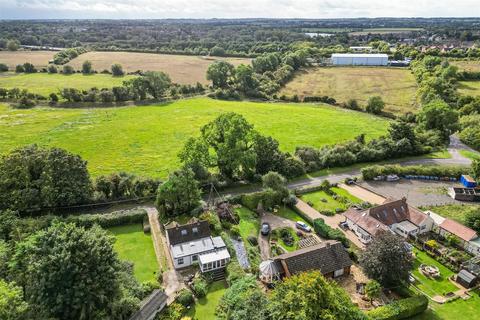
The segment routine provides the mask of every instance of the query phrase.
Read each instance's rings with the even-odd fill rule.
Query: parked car
[[[388,175],[386,179],[387,182],[393,182],[398,181],[401,179],[397,176],[399,175],[391,174],[393,175]]]
[[[263,236],[267,236],[270,233],[271,229],[269,224],[267,223],[262,223],[261,228],[261,233]]]
[[[341,229],[346,230],[348,229],[348,223],[345,221],[341,222],[340,221],[339,225]]]
[[[305,223],[301,221],[297,221],[296,224],[296,226],[297,228],[306,232],[311,232],[311,230],[312,230],[310,226],[309,226]]]

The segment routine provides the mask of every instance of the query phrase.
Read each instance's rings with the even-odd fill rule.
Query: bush
[[[376,114],[380,114],[382,111],[385,105],[385,104],[380,96],[374,96],[369,98],[367,103],[366,110],[369,113]]]
[[[465,167],[459,166],[460,167],[450,166],[411,166],[389,165],[376,165],[372,166],[366,167],[361,170],[363,179],[367,180],[371,180],[378,176],[384,175],[395,174],[403,176],[409,175],[418,176],[431,176],[441,178],[452,178],[459,179],[461,175],[465,172]]]
[[[196,297],[199,298],[205,297],[208,291],[208,285],[206,281],[202,278],[197,278],[193,281],[192,288],[192,289]]]
[[[247,240],[252,246],[256,246],[258,245],[258,241],[257,237],[253,236],[248,236]]]
[[[89,227],[93,226],[93,224],[97,224],[104,228],[128,224],[137,223],[142,223],[144,218],[147,216],[147,212],[142,209],[134,209],[128,210],[117,211],[109,213],[99,214],[93,214],[71,215],[66,218],[67,222],[72,222],[78,225],[78,226]]]
[[[25,72],[23,65],[20,65],[20,64],[16,66],[15,72],[17,73],[21,73]]]
[[[329,226],[325,223],[323,219],[319,218],[320,219],[315,219],[313,222],[313,226],[316,233],[322,237],[327,239],[340,241],[343,245],[348,246],[349,246],[349,242],[343,232],[338,229],[334,229]]]
[[[113,64],[111,67],[111,72],[113,76],[123,76],[124,74],[123,67],[119,64]]]
[[[355,110],[361,110],[361,109],[356,99],[350,99],[346,102],[344,104],[343,102],[341,106],[348,109]]]
[[[7,72],[9,69],[7,65],[3,63],[0,63],[0,72]]]
[[[235,225],[230,228],[231,235],[234,237],[237,237],[237,239],[240,235],[240,230],[238,225]]]
[[[191,291],[187,289],[182,289],[179,293],[177,297],[176,301],[185,307],[187,307],[191,305],[194,301],[194,299],[193,295]]]
[[[21,98],[16,106],[16,108],[21,109],[28,109],[34,107],[36,103],[31,99],[28,98],[24,96],[24,97]]]
[[[226,280],[229,286],[230,286],[237,280],[244,277],[246,274],[245,272],[236,259],[231,261],[230,262],[227,266],[226,271],[227,275]]]
[[[74,68],[68,65],[65,65],[62,70],[62,73],[68,75],[75,73],[75,70],[73,69]]]
[[[370,319],[375,320],[394,320],[405,319],[410,318],[425,311],[428,306],[428,300],[424,295],[420,295],[396,301],[389,304],[377,308],[367,312]]]

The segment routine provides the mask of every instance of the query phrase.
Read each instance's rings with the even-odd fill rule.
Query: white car
[[[306,232],[311,232],[311,227],[310,227],[305,223],[301,221],[297,221],[296,224],[296,226],[297,228]]]

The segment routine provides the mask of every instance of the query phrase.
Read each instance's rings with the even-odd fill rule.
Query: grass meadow
[[[318,147],[351,139],[364,132],[369,139],[385,134],[389,122],[383,118],[320,104],[287,104],[219,101],[206,98],[196,98],[149,106],[79,109],[66,109],[39,107],[28,110],[18,110],[0,104],[0,155],[25,144],[36,143],[40,145],[61,147],[80,155],[87,161],[90,172],[94,176],[119,171],[125,171],[140,175],[164,178],[179,165],[177,155],[188,137],[199,136],[199,128],[224,112],[236,112],[245,116],[261,134],[271,135],[279,141],[281,149],[285,151],[294,152],[296,146],[305,145]]]
[[[339,103],[344,102],[350,99],[356,99],[361,105],[365,105],[369,97],[378,95],[382,97],[386,104],[385,111],[400,114],[410,111],[416,111],[415,103],[416,83],[414,78],[409,69],[378,67],[319,67],[315,68],[311,68],[301,71],[281,90],[280,95],[294,96],[295,94],[301,97],[306,96],[329,96],[335,98]]]
[[[327,211],[335,212],[337,208],[344,211],[344,210],[348,209],[349,205],[338,201],[324,191],[319,190],[314,192],[301,195],[301,199],[306,202],[310,202],[313,203],[313,208],[320,212]],[[336,194],[345,198],[352,203],[359,204],[364,202],[349,193],[345,190],[337,187],[333,187],[332,189]]]
[[[147,281],[154,281],[156,278],[156,274],[159,270],[154,249],[152,238],[150,234],[145,234],[141,224],[129,224],[131,225],[126,225],[108,228],[108,230],[114,234],[116,238],[114,248],[122,260],[126,260],[134,263],[134,274],[138,281],[142,282]]]
[[[464,95],[479,96],[480,94],[480,81],[460,81],[458,85],[458,90],[460,94]]]
[[[112,75],[106,74],[99,74],[85,75],[78,73],[69,75],[59,74],[38,73],[30,74],[18,74],[9,72],[5,74],[0,74],[0,87],[9,89],[13,88],[26,89],[30,92],[42,95],[47,96],[51,93],[59,93],[62,88],[75,88],[81,90],[87,90],[93,87],[102,88],[111,88],[115,86],[121,86],[124,81],[133,78],[134,76],[113,77]]]
[[[251,63],[251,59],[243,58],[228,58],[176,55],[145,53],[123,52],[87,52],[67,63],[77,69],[81,69],[82,63],[86,60],[91,61],[94,69],[100,72],[105,69],[110,70],[112,63],[120,63],[126,72],[134,72],[138,70],[149,71],[162,71],[168,74],[174,82],[182,84],[194,84],[198,82],[205,84],[208,83],[206,79],[206,72],[209,65],[218,60],[224,60],[235,65]]]
[[[463,71],[463,70],[472,72],[479,72],[480,70],[480,60],[450,60],[449,62],[453,65],[457,66],[459,70],[459,71]]]

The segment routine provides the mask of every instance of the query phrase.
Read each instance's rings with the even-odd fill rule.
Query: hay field
[[[359,36],[371,34],[401,34],[413,32],[416,32],[424,30],[423,28],[367,28],[360,31],[356,31],[349,33],[349,35],[354,36]]]
[[[26,62],[32,63],[34,65],[39,68],[47,66],[49,61],[52,60],[56,52],[52,51],[0,51],[0,63],[4,63],[8,65],[11,71],[15,69],[16,65],[20,64],[24,64]]]
[[[476,96],[480,96],[480,81],[460,81],[458,84],[458,90],[460,94],[465,95]]]
[[[87,161],[90,172],[94,176],[119,171],[124,171],[142,175],[164,178],[179,165],[177,155],[188,138],[199,135],[199,128],[224,112],[236,112],[245,116],[259,132],[275,137],[279,142],[282,150],[294,152],[296,146],[305,145],[319,147],[323,145],[352,139],[362,133],[366,134],[368,139],[375,138],[386,133],[389,122],[385,119],[367,114],[319,104],[291,104],[219,101],[206,98],[194,98],[156,105],[112,108],[68,109],[38,107],[28,110],[13,109],[0,104],[0,155],[14,148],[33,143],[50,146],[58,146],[80,155]]]
[[[479,72],[480,72],[480,60],[449,60],[450,64],[451,64],[458,67],[459,71]]]
[[[26,89],[30,92],[47,96],[51,93],[58,93],[60,89],[69,87],[81,90],[87,90],[93,87],[102,88],[110,88],[116,86],[121,86],[123,81],[136,77],[131,75],[120,77],[114,77],[108,74],[99,74],[85,75],[76,73],[71,75],[39,73],[29,74],[18,74],[9,72],[7,73],[0,74],[0,87],[9,89],[14,88]]]
[[[280,95],[284,95],[291,96],[296,94],[301,97],[314,95],[319,96],[329,96],[335,98],[339,103],[344,102],[352,98],[357,100],[361,105],[365,104],[370,96],[380,95],[386,103],[385,111],[391,112],[397,114],[416,110],[415,103],[416,83],[414,77],[408,69],[380,67],[318,67],[304,70],[300,72],[281,90]]]
[[[209,65],[215,61],[220,60],[225,60],[235,65],[251,63],[251,59],[235,58],[222,58],[194,56],[174,55],[126,52],[90,52],[83,54],[69,62],[75,69],[80,69],[82,64],[86,60],[91,61],[94,69],[100,72],[105,69],[110,70],[112,63],[118,63],[122,65],[125,71],[132,72],[139,70],[148,71],[162,71],[168,74],[174,82],[182,84],[194,84],[198,82],[205,84],[208,83],[206,79],[206,71]]]

